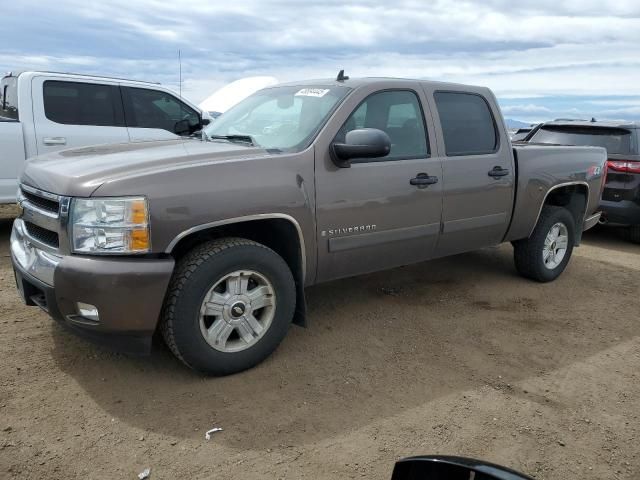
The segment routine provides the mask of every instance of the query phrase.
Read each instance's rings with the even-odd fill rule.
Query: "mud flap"
[[[296,281],[296,308],[293,319],[294,324],[304,328],[308,327],[306,312],[307,312],[306,299],[304,288],[301,281]]]

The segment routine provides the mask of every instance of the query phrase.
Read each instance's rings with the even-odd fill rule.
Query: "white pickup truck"
[[[65,148],[103,144],[172,139],[178,136],[189,136],[210,122],[209,116],[194,105],[159,84],[103,77],[51,72],[24,72],[17,74],[7,74],[0,82],[0,204],[16,202],[17,181],[26,159]]]

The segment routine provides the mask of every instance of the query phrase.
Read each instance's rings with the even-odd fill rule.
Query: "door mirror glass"
[[[398,461],[395,465],[391,480],[534,480],[530,477],[501,466],[477,460],[460,457],[436,456],[427,456],[409,458]]]
[[[335,164],[342,168],[346,168],[350,167],[350,160],[357,158],[377,158],[387,156],[391,149],[391,141],[387,133],[381,130],[372,128],[363,128],[349,131],[346,134],[344,143],[333,143],[331,149],[332,158]]]

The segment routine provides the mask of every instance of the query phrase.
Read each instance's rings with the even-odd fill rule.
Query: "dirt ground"
[[[520,279],[514,270],[510,245],[309,288],[310,328],[294,327],[277,352],[260,367],[228,378],[204,378],[184,368],[159,344],[149,358],[131,358],[105,351],[73,336],[34,307],[22,306],[15,291],[8,248],[11,220],[0,221],[0,479],[134,479],[146,466],[151,468],[151,479],[388,479],[395,460],[408,455],[441,453],[478,457],[519,469],[539,479],[571,480],[632,479],[640,478],[640,246],[627,244],[609,229],[589,233],[559,281],[543,285]],[[203,433],[214,426],[225,429],[206,441]]]

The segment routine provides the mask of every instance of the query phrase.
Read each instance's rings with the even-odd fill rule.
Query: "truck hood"
[[[66,150],[37,157],[27,161],[21,178],[21,182],[51,193],[62,195],[88,197],[98,188],[105,183],[127,177],[132,177],[160,171],[174,170],[198,164],[232,161],[270,155],[265,149],[220,141],[208,142],[193,140],[179,139],[175,140],[92,146]]]

